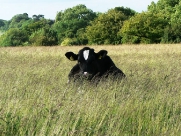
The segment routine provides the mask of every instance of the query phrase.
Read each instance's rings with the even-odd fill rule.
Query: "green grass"
[[[161,136],[166,135],[173,136],[177,136],[181,135],[181,45],[133,45],[125,46],[93,46],[97,52],[101,49],[107,49],[108,53],[116,64],[127,76],[126,80],[114,82],[110,80],[100,82],[97,86],[84,82],[79,85],[73,84],[67,84],[67,76],[71,68],[75,63],[68,60],[64,55],[66,51],[72,51],[76,52],[83,47],[28,47],[0,48],[0,135],[5,136],[72,136],[76,135],[85,136],[128,136],[132,135],[139,136]]]

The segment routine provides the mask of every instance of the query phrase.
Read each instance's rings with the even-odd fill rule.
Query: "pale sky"
[[[147,10],[147,6],[151,4],[152,1],[154,1],[156,3],[159,1],[157,0],[0,0],[0,19],[9,20],[15,15],[18,14],[28,13],[29,17],[32,17],[32,15],[37,15],[42,14],[47,19],[55,19],[57,12],[62,11],[68,8],[71,8],[79,4],[84,4],[87,8],[92,10],[95,12],[105,12],[112,8],[118,7],[122,7],[121,6],[130,8],[138,12],[146,11]]]

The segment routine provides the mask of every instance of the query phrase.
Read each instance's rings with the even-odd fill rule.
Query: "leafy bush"
[[[135,42],[135,36],[136,38],[136,43],[148,43],[146,44],[153,43],[160,43],[163,35],[164,31],[165,28],[168,24],[167,20],[164,19],[162,14],[158,13],[159,14],[154,14],[147,12],[143,12],[134,16],[128,20],[124,22],[124,24],[119,33],[119,34],[122,38],[123,36],[122,43],[127,43],[131,42],[133,45]]]
[[[28,41],[28,36],[26,32],[22,30],[20,30],[16,28],[12,28],[10,29],[0,37],[0,46],[15,46],[24,45],[24,43]]]
[[[70,38],[65,38],[61,44],[61,46],[66,46],[73,45],[77,45],[77,39],[73,38],[72,39]]]
[[[46,28],[42,28],[44,29],[41,29],[35,32],[31,35],[29,40],[32,45],[39,45],[48,46],[57,45],[58,43],[57,34],[54,30]]]
[[[132,10],[128,8],[118,7],[116,7],[116,8],[108,10],[108,12],[106,13],[100,14],[95,20],[91,22],[91,25],[87,27],[87,32],[86,30],[87,37],[89,41],[89,44],[120,44],[121,42],[121,38],[118,34],[118,33],[120,29],[123,25],[123,22],[128,19],[136,13]]]
[[[28,34],[30,35],[35,32],[41,29],[48,28],[50,28],[53,23],[54,23],[53,20],[49,20],[43,19],[37,21],[37,19],[33,20],[30,21],[30,22],[26,24],[27,23],[24,23],[23,28],[26,32],[27,31]]]

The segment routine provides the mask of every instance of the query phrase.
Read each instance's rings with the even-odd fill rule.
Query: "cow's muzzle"
[[[93,78],[92,77],[92,74],[91,74],[87,72],[83,72],[83,74],[84,78],[89,79]]]

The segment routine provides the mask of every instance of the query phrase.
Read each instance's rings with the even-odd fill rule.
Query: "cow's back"
[[[103,59],[99,60],[100,65],[100,69],[101,75],[105,75],[103,74],[107,75],[111,75],[116,76],[117,75],[123,77],[125,77],[125,74],[118,68],[116,66],[112,60],[109,56],[107,56]]]

